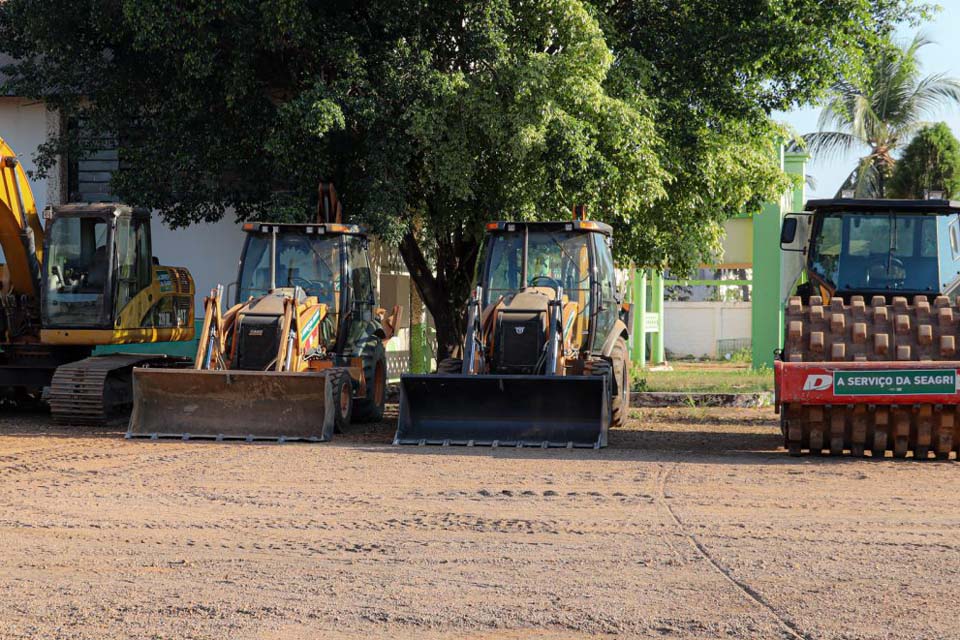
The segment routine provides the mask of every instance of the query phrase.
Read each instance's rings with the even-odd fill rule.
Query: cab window
[[[338,311],[341,286],[339,277],[340,273],[341,240],[340,236],[309,235],[298,233],[278,233],[277,240],[275,275],[275,285],[279,288],[300,287],[308,296],[316,296],[334,315]],[[271,234],[248,234],[244,251],[238,289],[238,302],[267,294],[271,289],[270,272],[270,256]]]
[[[117,301],[115,307],[115,316],[119,317],[125,307],[139,292],[148,287],[152,279],[151,249],[149,239],[149,220],[123,217],[117,219],[116,232],[116,241],[118,269],[116,280]]]
[[[375,302],[375,296],[371,271],[368,259],[367,242],[363,237],[345,236],[344,241],[347,255],[350,289],[350,308],[345,311],[349,314],[346,324],[346,337],[344,341],[343,353],[360,355],[365,341],[375,329],[373,322],[373,313]]]
[[[46,287],[43,298],[43,314],[45,323],[49,326],[90,327],[109,325],[110,298],[107,294],[107,288],[110,281],[110,224],[101,218],[64,217],[55,221],[49,230],[47,255],[45,261],[45,275]]]
[[[611,330],[618,317],[618,306],[616,300],[616,280],[615,269],[611,249],[608,245],[606,236],[599,233],[592,233],[595,252],[599,285],[601,307],[597,311],[596,331],[593,345],[593,349],[599,349]]]

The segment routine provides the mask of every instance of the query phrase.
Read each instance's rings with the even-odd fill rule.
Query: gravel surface
[[[118,432],[49,426],[46,415],[4,414],[0,427],[0,638],[450,638],[567,639],[611,635],[675,638],[960,638],[956,596],[960,580],[960,498],[957,463],[791,458],[779,450],[779,432],[771,409],[637,409],[629,429],[612,432],[609,449],[594,451],[433,448],[393,448],[391,424],[360,427],[326,445],[235,444],[125,441]]]

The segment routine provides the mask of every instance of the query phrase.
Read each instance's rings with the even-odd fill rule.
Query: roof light
[[[573,224],[571,223],[566,223],[564,226],[565,230],[568,231],[572,231],[573,229]]]
[[[851,189],[845,189],[841,191],[841,198],[846,199],[851,199],[855,197],[855,191]]]
[[[929,190],[927,193],[927,200],[939,200],[944,199],[944,190]]]
[[[255,226],[257,226],[253,223],[247,223],[243,224],[242,229],[245,231],[251,231],[255,230]]]
[[[596,222],[590,221],[581,221],[579,225],[581,229],[595,230],[599,230],[599,226]]]
[[[311,234],[315,232],[315,227],[311,226],[307,226],[306,229],[306,233]]]
[[[514,224],[507,224],[506,227],[507,231],[511,232],[516,231],[516,225]]]
[[[500,225],[500,223],[496,222],[491,222],[486,224],[486,228],[489,232],[490,231],[499,229]]]
[[[270,231],[270,229],[268,225],[261,225],[260,228],[260,232],[265,233],[269,233]]]
[[[325,231],[339,233],[345,233],[350,231],[349,225],[339,224],[327,224],[325,227]]]

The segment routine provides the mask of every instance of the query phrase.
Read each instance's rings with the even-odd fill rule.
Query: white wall
[[[227,285],[237,280],[240,253],[243,245],[244,235],[241,225],[234,222],[234,213],[229,210],[221,221],[211,224],[197,224],[175,230],[169,229],[156,214],[153,220],[153,253],[163,265],[185,267],[190,270],[196,284],[196,299],[195,314],[198,318],[203,316],[203,300],[217,284]],[[235,286],[230,293],[235,296]]]
[[[43,103],[19,98],[7,97],[0,97],[0,135],[17,154],[25,171],[35,170],[32,157],[40,144],[46,142],[50,136],[57,135],[59,128],[59,117],[54,113],[48,112]],[[32,181],[32,189],[39,214],[46,204],[59,204],[61,199],[60,175],[55,170],[54,175],[46,179]]]
[[[674,356],[720,357],[716,349],[718,339],[739,339],[751,337],[751,302],[664,302],[665,349]]]

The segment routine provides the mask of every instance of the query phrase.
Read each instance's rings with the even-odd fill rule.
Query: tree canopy
[[[722,220],[781,193],[787,182],[777,163],[776,137],[785,133],[770,120],[769,112],[812,101],[881,46],[897,23],[920,20],[929,8],[911,0],[795,0],[773,3],[762,0],[498,0],[450,2],[375,0],[360,3],[299,0],[8,0],[0,5],[0,47],[17,61],[7,67],[6,91],[43,100],[78,124],[39,150],[38,166],[49,169],[57,153],[82,149],[84,136],[116,139],[124,169],[113,177],[114,192],[129,202],[156,208],[172,226],[217,219],[231,206],[241,218],[302,216],[319,179],[334,180],[349,215],[399,247],[436,322],[441,350],[454,346],[484,223],[497,218],[551,218],[567,215],[572,203],[586,204],[591,216],[614,225],[618,256],[682,271],[696,265],[718,245]]]
[[[960,196],[960,143],[945,123],[937,123],[922,128],[905,148],[902,156],[896,163],[889,184],[888,194],[892,197],[905,198],[925,198],[929,191],[943,191],[945,199]]]
[[[896,153],[905,147],[930,116],[947,104],[960,105],[960,80],[941,73],[923,76],[918,53],[931,42],[920,33],[910,43],[883,51],[863,71],[854,71],[831,88],[829,99],[821,114],[818,132],[803,136],[813,151],[828,154],[862,149],[867,151],[841,188],[854,190],[859,197],[884,197],[886,182],[893,173]]]

